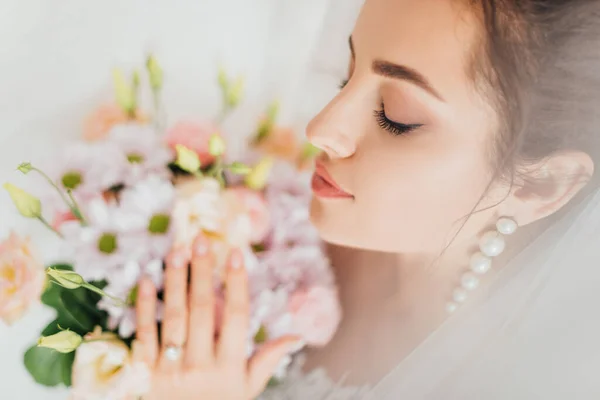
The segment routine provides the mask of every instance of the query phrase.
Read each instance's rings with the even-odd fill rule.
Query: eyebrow
[[[372,71],[376,74],[384,77],[407,81],[419,87],[438,99],[439,100],[445,102],[444,98],[439,94],[422,74],[415,70],[409,67],[392,63],[387,61],[379,60],[375,60],[372,65]],[[350,35],[349,40],[349,45],[353,60],[355,57],[355,52],[352,38]]]

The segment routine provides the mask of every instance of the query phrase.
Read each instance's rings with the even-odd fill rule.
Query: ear
[[[587,153],[576,151],[570,151],[555,154],[541,162],[528,168],[522,181],[516,184],[503,206],[501,212],[513,217],[520,226],[525,226],[553,214],[559,210],[577,195],[588,183],[594,173],[594,162]]]

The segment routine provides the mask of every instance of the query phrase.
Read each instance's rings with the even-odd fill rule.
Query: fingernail
[[[188,259],[184,251],[180,250],[177,250],[172,253],[171,254],[169,258],[169,265],[174,268],[182,268],[187,265]]]
[[[209,247],[208,245],[208,241],[205,235],[201,233],[196,237],[194,244],[194,249],[195,255],[202,256],[206,255],[208,252]]]
[[[243,257],[241,252],[239,249],[235,249],[232,253],[231,258],[231,265],[232,269],[239,269],[242,267],[243,263]]]
[[[143,296],[148,296],[152,293],[152,288],[149,281],[145,278],[141,280],[139,285],[138,286],[138,292]]]

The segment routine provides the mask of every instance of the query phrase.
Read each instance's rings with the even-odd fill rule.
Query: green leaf
[[[52,335],[61,331],[60,326],[59,328],[60,322],[58,319],[55,319],[46,326],[42,332],[42,336],[48,336]]]
[[[90,316],[89,309],[85,306],[85,302],[82,302],[80,297],[76,294],[69,290],[66,290],[59,294],[65,308],[59,314],[59,319],[63,318],[72,320],[71,324],[74,324],[80,328],[80,331],[74,327],[72,330],[82,335],[93,330],[95,325],[95,320],[91,314]],[[64,328],[70,327],[71,326],[60,325]]]
[[[70,329],[79,334],[83,335],[93,330],[96,325],[98,325],[105,329],[107,320],[107,312],[97,309],[96,305],[101,297],[97,294],[83,288],[73,290],[67,289],[55,284],[51,284],[46,290],[41,297],[43,303],[53,308],[57,311],[57,317],[44,331],[44,335],[56,333],[51,326],[59,325],[65,329]],[[70,270],[72,268],[67,265],[55,265],[51,268]],[[100,288],[105,286],[105,282],[97,282],[93,284]]]
[[[34,346],[27,350],[24,356],[24,365],[36,382],[45,386],[55,386],[63,384],[68,387],[71,385],[71,375],[73,360],[74,362],[75,352],[64,354],[51,349]]]

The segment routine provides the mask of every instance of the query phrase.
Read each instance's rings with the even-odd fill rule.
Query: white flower
[[[61,154],[53,158],[44,169],[53,180],[64,190],[71,190],[79,199],[83,199],[95,196],[122,182],[124,168],[126,164],[118,147],[111,143],[102,142],[90,143],[83,143],[77,142],[68,145],[62,149]]]
[[[107,278],[113,269],[130,261],[140,260],[148,251],[138,246],[139,242],[126,233],[132,228],[127,225],[127,221],[122,218],[115,203],[108,203],[101,197],[96,197],[85,204],[84,210],[87,226],[75,221],[67,222],[61,225],[61,231],[65,238],[66,244],[73,253],[75,268],[86,280],[101,280]]]
[[[135,302],[135,289],[138,282],[142,275],[149,276],[159,291],[163,286],[163,264],[161,259],[156,259],[144,264],[140,264],[139,262],[131,261],[122,266],[112,269],[110,273],[105,279],[110,283],[104,289],[104,291],[123,300]],[[111,299],[104,297],[98,303],[98,309],[107,311],[109,318],[108,324],[110,329],[114,329],[119,328],[119,336],[126,338],[132,336],[135,331],[135,308],[125,308],[121,305],[116,303]]]
[[[123,157],[125,158],[126,164],[124,180],[126,184],[131,185],[144,178],[149,175],[158,175],[165,178],[170,176],[170,172],[167,167],[168,163],[174,159],[173,154],[163,142],[160,136],[150,125],[134,123],[116,125],[110,132],[108,138],[109,142],[116,144],[121,151]]]
[[[130,228],[132,240],[138,241],[138,247],[147,250],[148,259],[162,259],[167,255],[172,246],[172,219],[171,215],[174,202],[175,191],[171,182],[157,175],[150,175],[132,187],[126,189],[121,193],[120,202],[120,214],[122,219]]]

